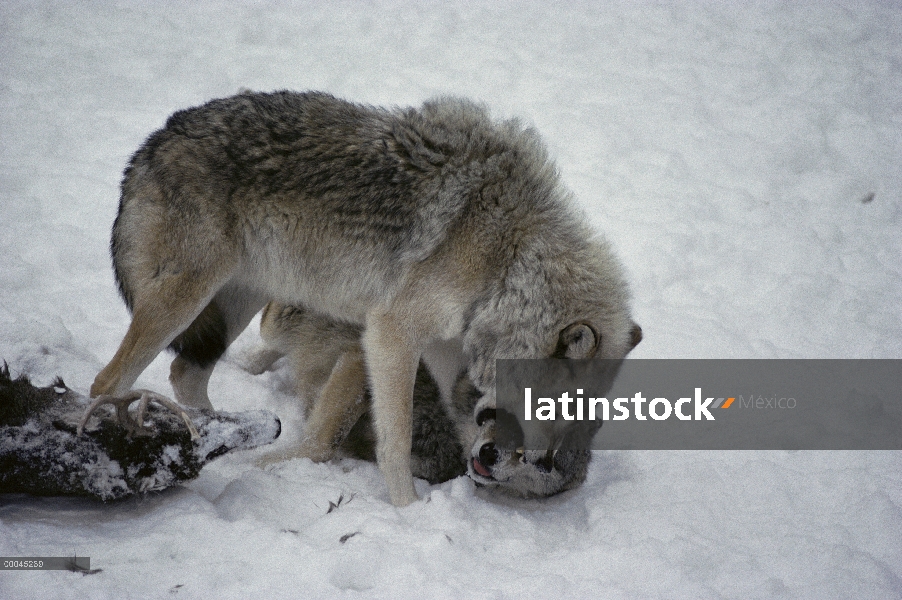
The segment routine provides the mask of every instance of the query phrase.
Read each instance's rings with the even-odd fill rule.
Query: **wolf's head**
[[[522,243],[506,269],[503,281],[474,312],[463,338],[469,377],[481,394],[472,414],[477,415],[483,410],[495,408],[495,360],[500,359],[622,359],[642,340],[642,330],[631,318],[629,289],[619,262],[604,239],[591,238],[587,229],[577,224],[560,228],[559,235],[536,236]]]
[[[547,243],[524,249],[508,270],[503,287],[489,304],[489,310],[478,311],[464,339],[464,350],[469,359],[466,395],[470,398],[469,437],[473,441],[469,450],[468,475],[478,483],[526,497],[545,497],[579,486],[585,479],[591,455],[589,446],[601,423],[583,423],[549,432],[546,442],[539,445],[498,439],[499,431],[517,431],[516,422],[504,423],[515,418],[498,409],[495,394],[495,360],[500,358],[529,359],[551,358],[580,360],[595,358],[620,361],[642,340],[642,329],[631,319],[629,307],[630,294],[619,263],[606,243],[597,239],[578,239],[571,236],[565,244]]]

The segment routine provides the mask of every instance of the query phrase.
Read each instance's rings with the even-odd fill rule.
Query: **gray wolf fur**
[[[495,443],[495,410],[484,409],[476,416],[473,411],[481,395],[470,382],[459,361],[454,363],[458,370],[453,382],[444,377],[441,368],[436,369],[435,352],[428,355],[435,378],[423,362],[417,373],[413,399],[412,473],[434,484],[467,473],[480,485],[496,487],[501,491],[524,497],[545,497],[576,487],[584,481],[591,455],[587,445],[566,444],[570,439],[543,452],[510,448]],[[356,326],[339,322],[302,308],[269,303],[263,312],[259,329],[263,342],[247,360],[247,369],[256,375],[270,369],[276,360],[287,356],[287,366],[292,372],[297,395],[303,402],[307,423],[306,436],[299,446],[277,455],[276,459],[305,456],[321,460],[343,455],[372,460],[374,441],[368,409],[369,394],[362,377],[347,385],[346,370],[339,362],[360,341],[361,329]],[[334,397],[338,390],[345,397]],[[345,386],[337,383],[345,378]]]
[[[167,346],[175,350],[170,379],[180,402],[208,408],[207,382],[218,357],[268,301],[301,306],[362,327],[361,352],[372,394],[378,463],[395,506],[415,501],[410,461],[412,395],[420,357],[436,342],[459,339],[470,379],[482,395],[480,403],[492,405],[495,358],[623,357],[635,339],[626,282],[608,246],[595,238],[573,206],[537,134],[514,120],[493,122],[484,108],[462,99],[438,99],[415,109],[381,109],[350,103],[322,93],[246,93],[177,112],[133,155],[122,180],[119,212],[112,230],[111,250],[116,280],[133,318],[118,351],[92,384],[91,396],[125,394],[148,364]]]

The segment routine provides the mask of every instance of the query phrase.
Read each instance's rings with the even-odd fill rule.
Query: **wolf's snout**
[[[489,442],[481,446],[477,456],[473,457],[471,461],[471,466],[476,473],[481,476],[489,479],[493,479],[493,475],[489,468],[496,464],[499,458],[499,454],[495,447],[494,443]]]
[[[490,467],[496,463],[498,459],[498,453],[494,443],[486,443],[480,448],[478,456],[479,461],[483,466]]]

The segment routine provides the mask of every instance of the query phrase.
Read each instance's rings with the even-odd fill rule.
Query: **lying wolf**
[[[431,354],[432,371],[422,362],[419,368],[413,394],[412,471],[414,476],[438,483],[466,473],[479,484],[524,497],[545,497],[579,486],[585,479],[591,455],[587,444],[549,447],[543,451],[518,449],[495,444],[497,414],[495,410],[486,407],[474,416],[474,410],[481,395],[457,362],[457,369],[441,371]],[[260,331],[263,342],[248,359],[246,367],[253,375],[272,369],[274,362],[285,356],[296,388],[296,394],[303,402],[306,423],[305,436],[299,446],[268,457],[263,464],[295,457],[307,457],[319,461],[342,455],[371,460],[375,459],[369,392],[364,373],[346,369],[346,355],[360,352],[361,328],[299,307],[269,303],[261,315]],[[345,412],[336,411],[335,407],[345,407]]]
[[[622,358],[636,342],[638,330],[630,318],[628,286],[608,245],[596,238],[574,206],[537,134],[514,120],[494,122],[483,107],[461,99],[436,99],[417,109],[382,109],[342,101],[327,94],[282,92],[244,93],[177,112],[133,155],[122,180],[119,212],[112,229],[111,252],[118,286],[133,318],[112,361],[96,376],[90,395],[116,398],[126,394],[141,373],[166,346],[177,352],[169,375],[179,402],[209,408],[206,385],[217,360],[258,311],[271,301],[301,306],[362,328],[359,351],[344,355],[343,370],[369,374],[378,460],[392,502],[400,507],[415,500],[410,460],[413,388],[420,358],[433,347],[455,339],[462,349],[468,376],[480,395],[476,410],[494,405],[495,358]]]

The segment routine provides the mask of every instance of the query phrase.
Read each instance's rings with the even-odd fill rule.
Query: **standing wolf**
[[[416,109],[380,109],[349,103],[321,93],[245,93],[175,113],[133,156],[123,178],[119,211],[112,233],[111,250],[118,286],[134,318],[116,354],[93,382],[91,396],[125,394],[148,364],[168,345],[176,352],[170,377],[180,402],[207,407],[206,385],[216,361],[252,318],[269,300],[302,306],[362,327],[361,353],[348,368],[366,371],[372,389],[378,463],[395,506],[416,500],[410,468],[411,398],[420,355],[436,341],[460,338],[470,377],[486,404],[493,403],[495,358],[624,357],[635,338],[622,271],[605,243],[595,241],[562,185],[536,133],[515,121],[493,122],[483,108],[463,100],[439,99]]]

